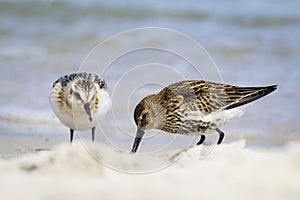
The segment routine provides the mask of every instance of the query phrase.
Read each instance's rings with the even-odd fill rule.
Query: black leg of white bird
[[[74,130],[73,129],[70,129],[70,142],[71,144],[73,140],[73,136]]]
[[[197,144],[197,145],[201,145],[205,140],[206,136],[205,138],[205,135],[201,135],[201,137],[198,143]]]
[[[95,127],[94,127],[90,130],[92,130],[92,140],[94,143],[95,135]]]
[[[214,129],[219,133],[219,138],[217,144],[221,144],[224,138],[224,134],[225,135],[223,131],[222,131],[218,128]]]

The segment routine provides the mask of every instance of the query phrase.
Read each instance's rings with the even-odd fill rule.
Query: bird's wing
[[[195,110],[199,110],[203,113],[208,114],[220,110],[227,109],[231,109],[249,103],[262,97],[268,94],[276,89],[276,85],[264,87],[240,87],[217,83],[209,82],[198,80],[192,80],[188,81],[184,81],[175,83],[168,86],[159,93],[166,102],[170,97],[182,96],[184,98],[183,102],[189,104],[190,108]]]

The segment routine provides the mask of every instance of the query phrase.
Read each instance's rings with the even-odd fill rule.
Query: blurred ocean
[[[145,1],[112,1],[108,0],[68,1],[0,1],[0,96],[0,138],[3,142],[0,150],[31,147],[34,140],[35,148],[41,148],[69,141],[68,128],[60,124],[50,109],[48,98],[53,82],[61,75],[79,70],[90,71],[103,75],[107,82],[113,97],[113,108],[106,118],[102,120],[96,136],[96,141],[110,143],[124,150],[130,149],[135,132],[135,126],[132,118],[133,108],[142,97],[148,94],[158,92],[163,86],[184,78],[191,78],[212,80],[217,79],[231,84],[245,86],[260,86],[278,84],[278,90],[250,106],[242,117],[226,125],[223,129],[227,133],[225,143],[242,138],[246,139],[247,144],[267,146],[282,145],[289,141],[300,140],[300,81],[300,41],[300,2],[296,0],[260,0],[198,1],[194,0],[174,2],[169,0],[161,2]],[[155,146],[163,147],[167,143],[177,144],[172,135],[154,134],[143,142],[141,150]],[[214,62],[204,53],[200,55],[183,40],[178,39],[176,34],[164,34],[169,28],[187,35],[200,44],[206,49]],[[104,42],[99,51],[89,54],[94,47],[113,35],[136,28],[140,31]],[[166,49],[182,48],[188,60],[167,51],[148,48],[138,50],[138,46],[149,47],[162,46]],[[188,59],[199,59],[203,61],[201,69],[205,71],[202,75],[195,73]],[[151,83],[144,87],[137,85],[139,79]],[[90,139],[90,131],[79,134],[82,138]],[[161,27],[161,36],[158,28],[155,33],[145,27]],[[215,63],[218,70],[211,70]],[[211,73],[218,71],[218,78]],[[176,72],[172,77],[169,71]],[[139,66],[144,70],[138,72]]]

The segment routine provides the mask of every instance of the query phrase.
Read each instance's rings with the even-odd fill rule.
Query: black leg
[[[218,128],[214,129],[219,133],[219,138],[217,144],[221,144],[224,138],[224,134],[225,135],[223,131],[222,131]]]
[[[94,127],[90,130],[92,130],[92,140],[94,143],[95,135],[95,127]]]
[[[198,143],[197,144],[197,145],[201,145],[205,140],[206,136],[205,138],[205,135],[201,135],[201,137]]]
[[[74,130],[73,129],[70,129],[70,142],[71,144],[73,140],[73,136]]]

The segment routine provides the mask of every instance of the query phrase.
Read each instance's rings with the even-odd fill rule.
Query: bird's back
[[[162,100],[165,104],[169,104],[172,100],[176,99],[182,104],[189,104],[192,110],[198,110],[206,114],[220,110],[227,109],[231,109],[236,107],[241,106],[256,100],[270,93],[276,89],[276,85],[269,86],[263,87],[241,87],[218,83],[208,82],[200,80],[190,80],[186,81],[183,81],[172,84],[166,87],[158,94]]]
[[[163,128],[162,129],[168,132],[175,133],[179,131],[189,133],[192,129],[195,132],[205,132],[209,127],[213,126],[218,119],[218,124],[222,124],[242,114],[242,113],[239,107],[256,100],[268,94],[276,89],[276,85],[264,87],[241,87],[218,83],[208,82],[200,80],[189,80],[175,83],[168,86],[158,93],[157,95],[166,111],[166,120]]]

